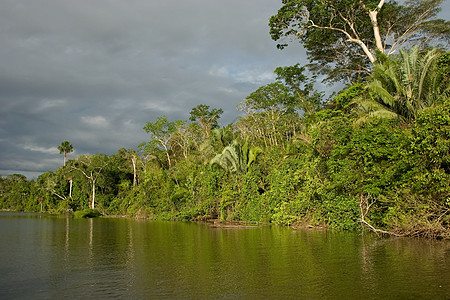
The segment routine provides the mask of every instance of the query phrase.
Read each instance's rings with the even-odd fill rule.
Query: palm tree
[[[60,146],[57,147],[60,152],[60,154],[63,154],[63,157],[64,167],[66,163],[67,154],[73,152],[73,147],[70,143],[69,141],[63,141]]]
[[[444,86],[445,79],[441,76],[438,76],[439,71],[437,67],[437,63],[442,52],[435,48],[424,51],[421,51],[417,46],[409,50],[402,49],[397,57],[380,59],[381,63],[375,63],[373,73],[368,77],[368,82],[365,86],[367,93],[360,97],[356,98],[353,102],[357,104],[359,109],[362,114],[360,121],[372,117],[379,117],[397,119],[404,123],[408,123],[415,119],[418,111],[437,103],[443,94],[448,94],[448,87]]]
[[[233,140],[231,144],[223,149],[222,153],[218,154],[210,161],[210,165],[218,164],[222,168],[233,173],[238,172],[242,173],[246,173],[251,164],[255,162],[258,155],[262,153],[262,149],[258,147],[248,147],[248,138],[242,146],[237,140]]]

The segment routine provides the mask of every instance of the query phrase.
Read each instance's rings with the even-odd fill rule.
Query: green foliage
[[[320,213],[316,215],[316,220],[318,217],[322,217],[323,222],[331,228],[336,229],[351,230],[356,228],[360,225],[358,224],[359,212],[359,207],[357,199],[350,197],[341,196],[337,196],[323,202],[319,209]]]
[[[245,109],[257,112],[266,110],[271,111],[279,110],[286,111],[295,107],[296,103],[296,99],[295,98],[290,91],[288,87],[284,85],[280,82],[274,82],[261,87],[251,94],[245,99],[244,104]]]
[[[252,222],[263,222],[266,218],[266,214],[263,207],[261,207],[262,199],[261,193],[263,192],[263,180],[261,172],[258,167],[252,166],[248,171],[242,178],[239,196],[239,201],[236,206],[237,213],[236,214],[238,219],[247,221]]]
[[[310,113],[317,110],[320,106],[323,97],[323,93],[317,92],[314,88],[314,83],[318,77],[316,76],[311,77],[313,78],[309,78],[303,73],[307,70],[304,66],[300,67],[298,63],[293,66],[281,67],[277,67],[274,72],[277,76],[276,79],[284,81],[289,88],[292,94],[296,96],[297,100],[295,106],[305,112]]]
[[[280,206],[275,208],[275,212],[272,216],[272,221],[274,224],[287,226],[294,225],[299,222],[300,222],[301,218],[297,213],[296,210],[297,203],[292,201],[293,202],[282,202]]]
[[[210,162],[211,165],[218,165],[222,168],[227,171],[233,172],[239,172],[245,174],[250,166],[255,163],[258,156],[263,150],[258,147],[249,147],[247,139],[243,146],[236,140],[233,141],[232,144],[224,148],[221,154],[216,155]]]
[[[63,154],[64,160],[64,164],[65,166],[67,155],[72,152],[73,152],[73,148],[72,143],[71,145],[69,141],[63,141],[60,146],[57,147],[61,155],[62,154]]]
[[[141,144],[141,148],[143,148],[147,154],[151,154],[158,153],[158,150],[163,150],[166,155],[167,161],[169,168],[172,165],[169,152],[170,146],[170,140],[172,135],[175,131],[181,124],[181,121],[177,122],[169,122],[166,116],[157,117],[157,121],[153,123],[147,122],[143,129],[151,135],[151,140],[146,144]]]
[[[98,217],[102,215],[98,210],[88,209],[87,209],[80,211],[76,211],[74,212],[74,216],[78,218],[93,218]]]
[[[267,147],[268,146],[276,146],[283,145],[284,140],[292,139],[298,127],[299,117],[295,109],[302,109],[309,110],[312,108],[310,101],[306,106],[307,98],[303,95],[298,95],[294,90],[295,86],[291,88],[279,81],[265,85],[259,88],[248,96],[244,101],[238,104],[238,109],[246,113],[245,117],[241,117],[236,125],[237,128],[240,132],[244,139],[249,138],[252,143]],[[285,78],[294,81],[296,80],[292,78]],[[295,76],[291,74],[288,76]]]
[[[356,98],[353,102],[357,104],[360,109],[361,120],[367,120],[368,118],[379,117],[397,119],[405,123],[409,123],[416,117],[418,112],[424,108],[439,104],[448,92],[448,81],[445,80],[446,76],[444,76],[445,68],[440,59],[441,55],[440,51],[435,48],[425,51],[420,51],[418,47],[414,47],[409,50],[402,49],[399,56],[394,56],[381,63],[374,64],[374,71],[365,87],[369,93]]]
[[[189,121],[198,121],[199,125],[202,127],[205,137],[209,137],[211,130],[218,127],[218,123],[217,122],[223,112],[223,109],[217,109],[213,108],[210,110],[208,105],[200,104],[191,110],[190,115]]]
[[[358,83],[353,84],[342,90],[333,98],[333,104],[335,105],[335,109],[338,110],[342,110],[346,112],[350,111],[352,106],[352,102],[363,94],[364,90],[364,83],[360,82],[356,82]]]
[[[438,106],[425,109],[419,114],[414,125],[411,129],[411,137],[405,148],[405,161],[403,162],[404,180],[411,183],[408,190],[410,194],[415,195],[414,201],[430,208],[426,212],[429,217],[438,218],[445,210],[450,208],[449,204],[450,194],[450,101],[447,99],[444,104]]]

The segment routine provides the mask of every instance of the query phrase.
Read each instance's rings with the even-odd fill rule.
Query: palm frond
[[[408,122],[416,117],[417,112],[425,108],[433,105],[443,96],[448,95],[449,87],[444,82],[441,76],[437,76],[436,68],[436,64],[442,53],[439,49],[430,49],[422,52],[418,47],[414,47],[408,50],[404,49],[400,50],[400,54],[382,63],[375,64],[373,72],[365,86],[367,94],[354,100],[357,105],[361,120],[374,117],[392,118],[395,116],[403,122]]]

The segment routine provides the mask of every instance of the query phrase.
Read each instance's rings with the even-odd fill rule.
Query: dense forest
[[[450,52],[446,51],[450,26],[447,21],[434,19],[442,1],[411,1],[401,5],[395,2],[367,1],[367,7],[359,1],[329,1],[326,7],[314,0],[283,1],[283,6],[270,20],[270,34],[274,40],[283,42],[284,37],[300,42],[306,49],[311,63],[306,66],[297,65],[275,68],[276,80],[255,90],[237,106],[241,114],[235,122],[224,127],[217,125],[223,110],[202,104],[191,109],[189,120],[169,120],[165,115],[142,126],[150,137],[135,149],[120,149],[115,155],[87,154],[65,160],[74,147],[66,140],[58,148],[64,157],[64,166],[40,175],[36,181],[28,181],[22,174],[10,175],[0,179],[0,209],[57,213],[98,212],[105,215],[121,215],[166,220],[205,220],[212,219],[297,226],[319,226],[344,230],[365,228],[383,234],[450,239],[450,119],[449,72]],[[315,89],[316,76],[325,75],[325,80],[346,82],[346,87],[326,99],[323,92]],[[288,44],[279,44],[280,49]]]

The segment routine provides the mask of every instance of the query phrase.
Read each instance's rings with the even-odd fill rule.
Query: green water
[[[450,242],[407,239],[380,239],[370,234],[304,230],[295,231],[289,228],[267,227],[236,229],[213,228],[203,224],[158,222],[103,218],[93,219],[77,219],[61,217],[5,213],[0,213],[0,299],[231,299],[450,299]]]

